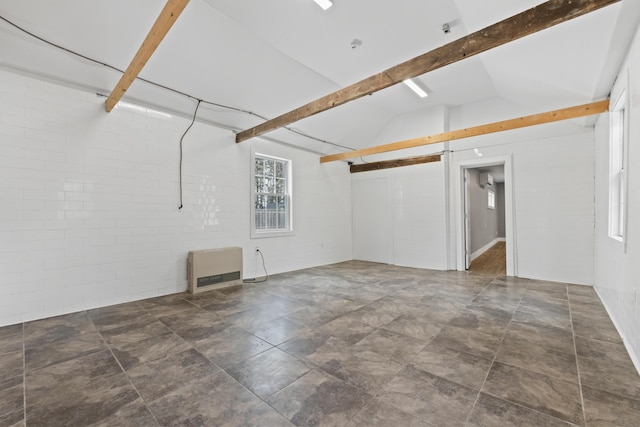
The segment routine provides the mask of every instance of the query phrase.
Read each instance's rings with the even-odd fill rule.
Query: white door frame
[[[469,168],[463,168],[463,217],[464,223],[463,227],[464,239],[464,268],[467,269],[471,266],[471,260],[470,219],[470,190],[469,185],[470,175]]]
[[[505,181],[505,221],[506,243],[506,264],[508,276],[517,276],[517,261],[514,192],[512,156],[500,156],[488,158],[482,158],[467,160],[456,162],[454,169],[455,173],[456,209],[457,252],[456,261],[457,270],[461,271],[465,271],[465,220],[464,216],[465,190],[464,174],[466,169],[476,168],[499,165],[504,165]]]

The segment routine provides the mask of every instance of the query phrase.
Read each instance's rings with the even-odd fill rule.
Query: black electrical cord
[[[1,20],[20,31],[44,43],[93,63],[100,65],[123,74],[125,71],[106,63],[92,58],[52,42],[29,31],[0,15]],[[215,106],[234,111],[250,115],[266,121],[270,120],[269,118],[245,109],[238,108],[200,99],[185,92],[180,91],[162,84],[157,83],[138,76],[136,79],[151,85],[197,101],[209,105]],[[284,126],[283,128],[291,132],[310,139],[344,149],[355,151],[355,149],[312,136],[290,127]]]
[[[243,280],[243,283],[262,283],[266,282],[269,278],[269,275],[266,268],[264,257],[260,249],[256,249],[256,251],[260,254],[262,261],[263,269],[265,273],[264,279],[260,280],[256,280],[255,278]]]
[[[202,101],[198,100],[192,119],[190,124],[181,137],[179,145],[180,147],[179,173],[179,181],[180,201],[180,205],[177,210],[181,210],[183,207],[183,188],[182,175],[183,161],[183,142],[184,138],[192,127],[194,125],[199,107]]]

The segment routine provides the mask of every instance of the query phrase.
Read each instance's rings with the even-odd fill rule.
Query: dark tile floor
[[[437,272],[358,262],[350,262],[273,276],[267,283],[239,286],[198,295],[181,294],[135,302],[0,328],[0,426],[300,426],[640,426],[640,379],[597,295],[588,287],[462,272]]]

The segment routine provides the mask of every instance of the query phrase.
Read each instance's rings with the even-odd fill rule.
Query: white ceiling
[[[145,78],[203,99],[273,117],[538,4],[541,0],[334,0],[334,6],[324,12],[311,0],[192,0],[140,75]],[[624,0],[620,3],[417,78],[429,90],[430,96],[421,100],[402,84],[291,125],[318,138],[357,148],[368,146],[393,118],[441,106],[452,108],[495,100],[514,104],[513,117],[589,102],[606,97],[640,19],[640,1]],[[0,0],[0,15],[47,40],[120,69],[126,68],[166,1],[162,0]],[[53,48],[0,21],[0,66],[21,70],[106,94],[118,83],[119,73]],[[196,102],[138,80],[127,94],[128,98],[190,117]],[[234,128],[245,129],[263,121],[255,116],[203,105],[199,117]],[[266,136],[326,153],[337,151],[333,146],[316,142],[282,129]],[[357,38],[364,43],[357,49],[351,49],[350,42]],[[440,30],[444,22],[452,24],[450,35]]]

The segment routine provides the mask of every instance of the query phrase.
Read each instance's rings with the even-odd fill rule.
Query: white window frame
[[[625,88],[610,109],[610,115],[609,190],[609,221],[608,234],[611,239],[626,245],[627,215],[628,163],[628,123],[627,92]]]
[[[286,236],[293,234],[293,217],[292,178],[292,161],[290,160],[256,152],[252,152],[251,159],[251,197],[250,206],[251,216],[250,220],[251,224],[251,238],[262,238]],[[256,160],[261,158],[283,164],[285,178],[284,193],[270,192],[258,192],[256,184]],[[285,226],[281,228],[262,228],[257,226],[257,218],[260,210],[256,206],[256,201],[258,197],[276,197],[285,199],[285,209],[284,213],[285,219]],[[275,220],[279,221],[279,214],[272,212],[275,216]],[[269,212],[265,212],[265,220],[266,222]]]

